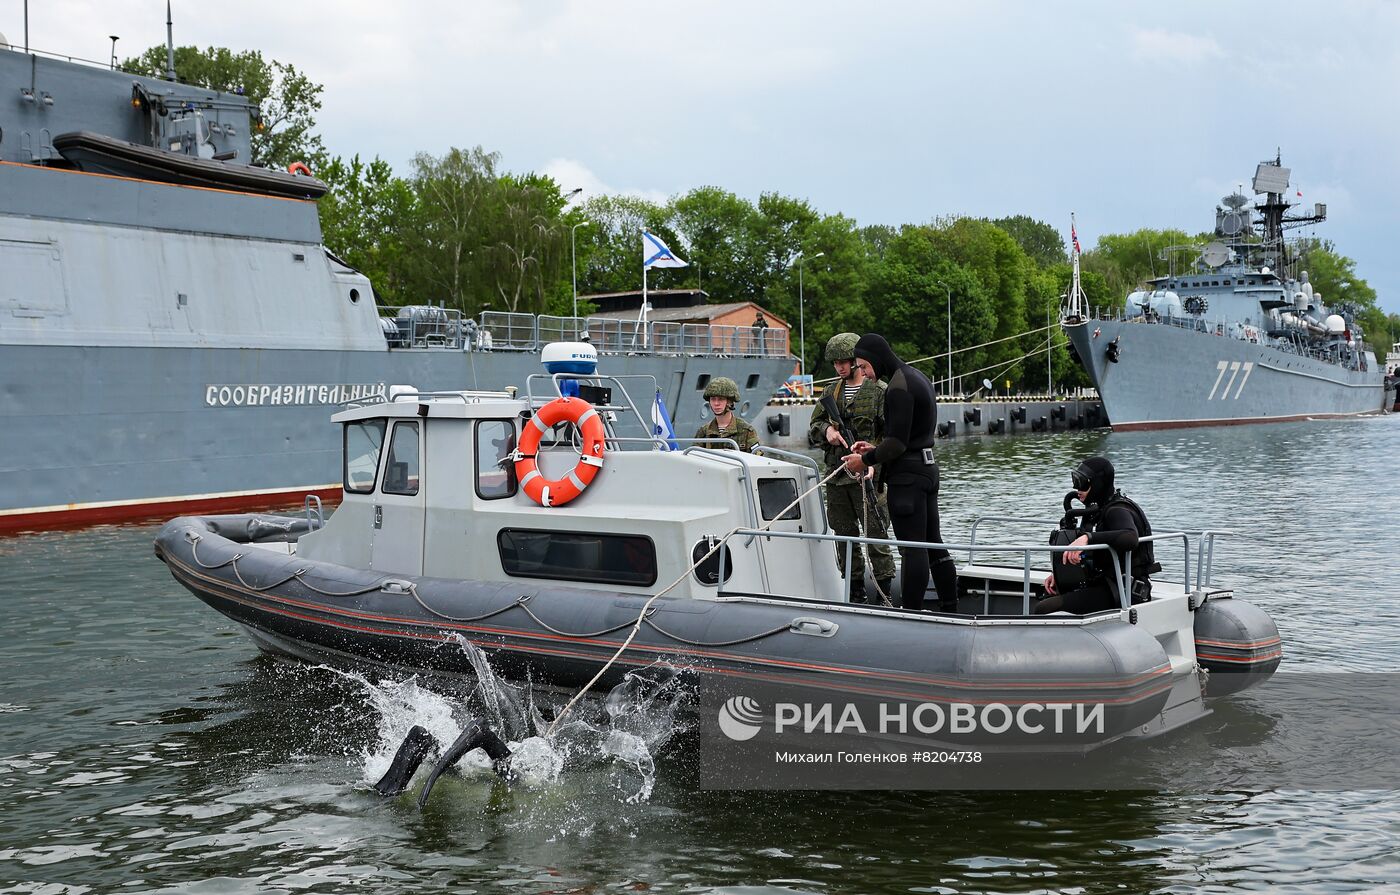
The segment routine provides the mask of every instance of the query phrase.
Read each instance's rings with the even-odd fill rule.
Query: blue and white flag
[[[653,435],[658,438],[664,440],[669,447],[660,446],[656,449],[664,450],[678,450],[679,446],[670,419],[670,415],[661,392],[658,388],[656,392],[652,409]]]
[[[660,238],[648,232],[642,231],[642,244],[644,264],[644,269],[655,268],[675,268],[686,267],[687,263],[676,256],[665,244]]]

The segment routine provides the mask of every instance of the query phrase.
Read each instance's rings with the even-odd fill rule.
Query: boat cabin
[[[720,538],[736,528],[756,529],[770,522],[773,531],[830,534],[819,490],[790,505],[819,480],[817,464],[798,455],[758,455],[680,440],[617,436],[619,415],[639,415],[629,399],[618,405],[597,405],[607,432],[601,466],[583,492],[563,505],[545,506],[528,496],[516,474],[517,444],[547,400],[498,392],[404,393],[352,406],[332,417],[344,430],[344,500],[325,526],[300,538],[296,552],[301,557],[400,575],[501,582],[550,581],[611,592],[651,594],[687,573],[671,596],[714,599],[722,591],[799,596],[806,600],[839,601],[844,591],[829,541],[738,536],[691,574],[686,570]],[[545,479],[566,479],[580,460],[578,429],[562,423],[542,436],[535,460]]]

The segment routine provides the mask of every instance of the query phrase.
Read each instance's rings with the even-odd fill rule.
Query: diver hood
[[[864,359],[870,363],[878,378],[886,381],[900,365],[901,361],[883,336],[872,332],[861,336],[855,345],[854,353],[857,358]]]
[[[1087,504],[1095,504],[1102,508],[1113,495],[1115,490],[1114,480],[1115,474],[1113,464],[1106,458],[1097,456],[1086,459],[1076,468],[1075,473],[1086,477],[1090,483]]]

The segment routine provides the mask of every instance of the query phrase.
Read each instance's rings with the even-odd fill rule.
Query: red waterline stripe
[[[226,496],[166,499],[110,505],[74,504],[64,508],[0,515],[0,535],[28,531],[79,528],[98,524],[170,519],[182,515],[240,511],[264,511],[276,508],[285,508],[303,500],[306,495],[314,495],[326,503],[338,503],[343,495],[341,486],[322,489],[295,488]]]

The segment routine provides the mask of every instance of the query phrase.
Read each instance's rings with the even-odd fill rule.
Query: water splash
[[[537,789],[557,784],[565,774],[605,770],[614,794],[628,804],[648,801],[656,781],[656,756],[685,726],[681,712],[689,693],[676,669],[660,662],[628,673],[605,697],[587,697],[574,708],[571,718],[546,739],[549,722],[538,704],[532,682],[508,683],[497,673],[483,651],[460,636],[448,645],[464,652],[476,674],[469,690],[443,692],[416,676],[400,681],[385,679],[374,681],[356,672],[337,672],[360,686],[378,720],[375,741],[363,751],[363,782],[372,783],[386,772],[397,749],[414,723],[427,728],[439,745],[424,766],[430,768],[472,718],[484,718],[511,748],[510,784]],[[468,752],[455,768],[465,779],[496,785],[500,778],[484,750]],[[547,697],[551,715],[564,703],[552,704],[556,693]]]

